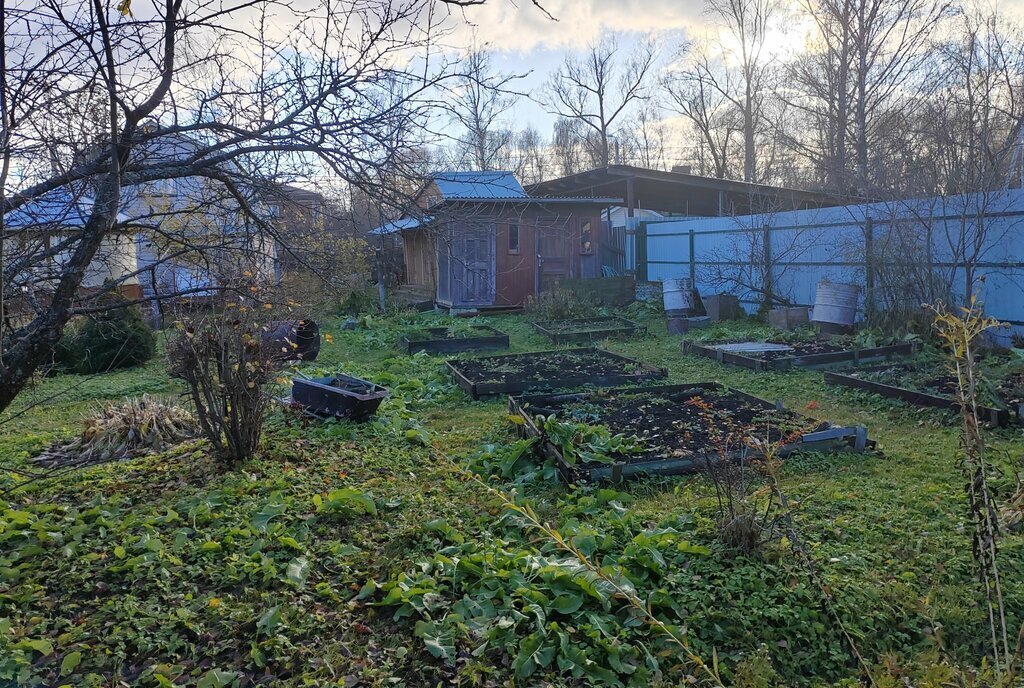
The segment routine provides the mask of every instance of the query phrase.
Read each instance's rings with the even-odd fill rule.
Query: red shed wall
[[[496,306],[516,306],[524,304],[529,296],[535,295],[538,282],[542,292],[561,280],[600,276],[599,248],[601,236],[600,208],[592,207],[553,206],[558,213],[532,210],[503,213],[495,219],[496,235],[495,247],[496,253]],[[592,253],[584,254],[580,241],[580,229],[585,221],[590,221]],[[509,250],[509,224],[518,224],[520,237],[518,253]],[[538,276],[538,252],[543,259]]]

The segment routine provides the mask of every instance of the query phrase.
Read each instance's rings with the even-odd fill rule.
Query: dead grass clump
[[[128,460],[145,454],[163,451],[198,436],[198,428],[191,413],[185,409],[144,394],[142,397],[130,398],[121,403],[107,403],[95,414],[84,419],[84,429],[79,437],[57,443],[33,459],[34,463],[49,468],[79,467],[114,461]]]

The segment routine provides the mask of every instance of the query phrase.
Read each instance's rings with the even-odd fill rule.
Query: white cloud
[[[698,0],[540,0],[541,5],[558,21],[552,21],[529,0],[492,0],[485,5],[465,9],[464,17],[474,26],[467,26],[461,14],[454,15],[451,21],[456,33],[451,37],[453,44],[469,36],[475,26],[478,42],[490,44],[495,50],[522,53],[530,53],[538,49],[571,49],[585,46],[605,32],[626,32],[657,33],[689,29],[704,22],[703,3]]]

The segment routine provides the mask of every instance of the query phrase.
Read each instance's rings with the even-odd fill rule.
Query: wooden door
[[[463,234],[457,241],[457,259],[453,257],[453,269],[459,289],[457,305],[489,305],[493,303],[495,290],[494,247],[494,233],[483,231]]]
[[[536,232],[538,289],[542,292],[550,289],[561,281],[572,277],[571,251],[572,247],[572,237],[568,225],[558,226],[538,226]]]

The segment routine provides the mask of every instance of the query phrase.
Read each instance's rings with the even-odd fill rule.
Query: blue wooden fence
[[[864,309],[912,306],[941,299],[960,303],[971,292],[983,302],[989,314],[1012,326],[996,336],[1007,340],[1013,331],[1024,333],[1024,189],[998,192],[741,216],[647,222],[640,227],[636,271],[639,278],[653,280],[690,276],[702,294],[728,292],[737,294],[749,311],[757,308],[770,293],[774,303],[813,305],[817,282],[824,279],[861,285]]]

